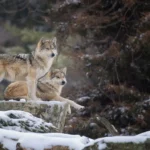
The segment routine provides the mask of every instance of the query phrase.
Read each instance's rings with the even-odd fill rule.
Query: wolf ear
[[[40,40],[41,44],[45,43],[44,42],[44,38],[43,36]]]
[[[61,69],[64,74],[66,75],[67,69],[67,67],[65,67]]]
[[[46,78],[47,79],[49,80],[51,77],[51,73],[52,73],[50,70],[48,73],[47,71]]]
[[[56,74],[56,73],[60,71],[59,69],[53,69],[50,71],[50,75]]]
[[[37,46],[35,51],[39,51],[41,46],[44,42],[44,38],[43,37],[38,41]]]
[[[52,40],[52,41],[56,46],[57,39],[55,36]]]

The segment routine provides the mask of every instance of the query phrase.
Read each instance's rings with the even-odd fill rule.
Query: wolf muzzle
[[[64,81],[63,80],[61,84],[64,85],[67,83]]]
[[[52,52],[51,57],[55,57],[55,53],[53,53]]]

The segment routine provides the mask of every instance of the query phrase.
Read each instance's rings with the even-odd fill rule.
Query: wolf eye
[[[55,77],[59,79],[61,77],[57,76]]]
[[[46,50],[49,50],[49,48],[46,48]]]
[[[51,49],[55,49],[53,48],[55,47],[51,46],[50,45]]]

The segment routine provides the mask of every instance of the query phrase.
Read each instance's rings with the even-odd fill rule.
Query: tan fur
[[[49,40],[45,39],[41,39],[38,43],[35,51],[32,52],[32,54],[28,54],[10,55],[4,54],[0,55],[0,81],[3,81],[1,80],[6,79],[10,81],[27,81],[28,93],[29,100],[30,99],[37,100],[36,93],[37,80],[46,74],[46,72],[48,72],[51,66],[54,59],[54,57],[57,53],[56,44],[56,38]]]
[[[44,101],[48,101],[52,100],[68,102],[70,105],[71,106],[77,109],[81,109],[85,107],[78,104],[73,101],[62,97],[61,94],[62,89],[64,85],[62,85],[62,81],[67,82],[65,77],[66,73],[66,68],[62,68],[64,69],[57,69],[51,72],[50,75],[50,79],[46,80],[44,79],[38,82],[37,85],[37,89],[36,93],[37,97],[42,99]],[[4,95],[5,99],[18,99],[23,98],[28,99],[27,94],[28,96],[28,92],[27,83],[25,82],[18,82],[20,81],[12,83],[5,89]]]
[[[9,96],[10,97],[14,99],[18,99],[19,98],[17,97],[22,98],[28,99],[28,93],[27,95],[28,91],[27,84],[25,81],[17,81],[15,82],[10,84],[6,89],[4,94],[5,98],[8,98],[9,100]]]

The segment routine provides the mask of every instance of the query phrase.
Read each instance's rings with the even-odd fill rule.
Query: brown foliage
[[[123,4],[127,7],[132,7],[135,3],[136,5],[137,0],[122,0]]]
[[[85,1],[87,0],[82,0],[83,9],[78,12],[78,14],[74,20],[74,22],[78,25],[77,27],[91,28],[95,29],[99,29],[106,28],[117,25],[117,24],[121,23],[125,24],[127,20],[128,20],[133,16],[133,12],[131,11],[135,11],[137,9],[138,1],[136,0],[124,0],[116,1],[118,0],[112,1],[108,1],[110,2],[99,0],[91,0]],[[81,25],[83,26],[78,26]]]
[[[115,92],[117,94],[122,94],[120,93],[125,94],[134,94],[135,95],[139,92],[133,87],[128,87],[124,85],[118,85],[108,84],[107,86],[106,84],[106,89],[111,92]]]
[[[148,44],[149,46],[150,40],[150,30],[149,30],[144,33],[142,33],[140,38],[142,45],[147,45]]]

